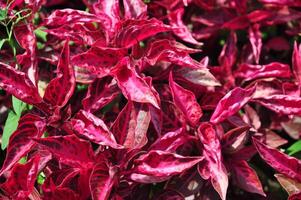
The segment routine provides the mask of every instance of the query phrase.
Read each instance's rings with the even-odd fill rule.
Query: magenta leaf
[[[97,200],[101,199],[104,200],[109,199],[110,193],[113,187],[115,181],[116,169],[113,167],[109,167],[107,163],[103,162],[100,162],[95,165],[91,174],[89,182],[89,186],[91,191],[92,197],[93,200]]]
[[[177,148],[184,144],[193,138],[193,137],[188,135],[183,129],[184,128],[181,128],[174,131],[164,134],[161,138],[159,138],[151,145],[150,149],[153,150],[159,150],[174,153],[176,152]]]
[[[136,18],[140,18],[145,15],[147,14],[147,7],[145,3],[141,0],[123,0],[124,10],[125,14],[125,18],[129,19]]]
[[[247,89],[240,88],[238,87],[232,90],[225,95],[218,103],[215,110],[210,119],[210,123],[211,122],[216,124],[226,119],[231,116],[237,112],[249,101],[250,101],[256,89],[256,87],[255,86]]]
[[[140,181],[135,178],[135,173],[140,174],[154,180],[158,178],[156,182],[160,182],[169,178],[174,175],[179,174],[189,169],[202,160],[203,160],[203,157],[186,157],[176,154],[157,150],[153,150],[148,153],[141,156],[135,160],[135,167],[132,174],[131,178],[137,181]],[[147,179],[144,180],[147,182]]]
[[[36,54],[36,45],[37,41],[36,37],[34,33],[33,26],[29,24],[25,24],[20,26],[16,26],[14,29],[14,34],[19,44],[25,49],[25,53],[22,54],[17,56],[18,63],[22,65],[22,71],[26,71],[29,78],[35,86],[37,83],[37,63],[38,65]]]
[[[131,64],[131,62],[128,57],[126,57],[119,62],[112,72],[112,74],[117,81],[118,84],[124,96],[129,100],[142,103],[149,103],[159,109],[159,102],[155,94],[151,88],[144,79],[139,76],[133,68]]]
[[[69,41],[66,41],[61,53],[57,68],[58,72],[57,76],[55,79],[51,80],[46,89],[45,92],[43,99],[47,102],[54,106],[58,106],[61,107],[65,106],[68,101],[72,95],[75,87],[75,80],[73,66],[71,66],[69,62],[70,58],[69,45]]]
[[[196,100],[196,98],[194,94],[190,91],[186,89],[185,89],[173,81],[172,73],[170,73],[169,80],[169,84],[170,88],[173,98],[173,100],[176,106],[182,111],[185,116],[187,120],[191,125],[196,126],[203,114],[200,106]]]
[[[144,104],[139,104],[129,101],[120,113],[112,126],[112,131],[118,140],[124,147],[132,149],[136,148],[140,148],[144,146],[148,141],[147,137],[147,133],[151,119],[151,114],[150,116],[149,108]]]
[[[38,166],[40,158],[41,157],[37,156],[32,159],[24,165],[19,163],[14,166],[11,172],[11,176],[7,179],[5,183],[1,185],[1,189],[2,189],[13,199],[27,199],[29,195],[32,191],[34,188],[34,186],[38,172]]]
[[[109,146],[113,148],[121,148],[121,146],[117,144],[113,134],[111,133],[106,125],[102,120],[90,113],[83,110],[80,110],[77,114],[74,119],[71,120],[72,128],[78,136],[86,138],[93,142],[101,145],[105,145]]]
[[[4,162],[0,173],[1,175],[7,171],[24,156],[30,151],[35,144],[35,142],[31,139],[33,138],[37,138],[41,137],[44,132],[46,124],[43,118],[40,117],[36,115],[30,114],[26,114],[20,119],[19,124],[17,129],[11,136],[9,140],[9,145],[8,145],[6,157]]]
[[[294,49],[292,57],[292,65],[294,74],[300,86],[301,82],[301,53],[300,44],[298,48],[298,46],[296,42],[294,44]]]
[[[141,41],[157,34],[163,32],[169,31],[171,29],[166,25],[165,25],[160,21],[154,18],[148,20],[144,19],[138,20],[127,20],[123,23],[118,32],[115,39],[117,46],[127,48],[131,47]]]
[[[259,29],[260,28],[259,24],[255,24],[249,28],[249,39],[252,46],[253,54],[255,58],[256,63],[258,64],[259,62],[261,51],[262,45],[262,41],[261,37],[262,37],[261,33]]]
[[[72,57],[71,61],[72,65],[74,65],[82,69],[87,70],[92,74],[100,78],[105,76],[109,74],[113,66],[117,64],[119,60],[121,60],[126,54],[126,49],[114,48],[113,48],[92,47],[86,52],[77,55]]]
[[[277,171],[287,176],[288,177],[298,181],[301,182],[301,178],[300,171],[301,167],[301,162],[297,159],[293,157],[288,156],[281,152],[262,143],[258,140],[254,138],[253,137],[253,142],[259,154],[264,161]]]
[[[34,85],[34,83],[30,80],[26,74],[20,71],[18,71],[14,68],[6,64],[2,63],[0,63],[0,87],[2,88],[16,97],[21,100],[29,104],[37,104],[41,102],[42,102],[42,98],[40,96],[38,92],[38,90]]]
[[[162,40],[157,40],[151,43],[148,49],[147,48],[146,58],[147,62],[153,65],[161,61],[164,61],[172,63],[180,66],[187,67],[194,69],[200,69],[200,68],[204,69],[207,67],[203,65],[204,64],[198,62],[190,57],[189,54],[198,52],[198,50],[192,49],[185,46],[175,41],[164,39],[160,39]]]
[[[84,140],[80,139],[74,135],[70,135],[66,136],[56,136],[39,139],[35,139],[35,141],[41,145],[47,150],[51,152],[56,158],[66,164],[77,167],[90,167],[93,163],[95,158],[94,157],[94,153],[90,143]]]
[[[185,24],[183,23],[182,18],[184,13],[184,9],[182,8],[179,9],[174,11],[169,14],[169,22],[175,35],[177,36],[184,41],[189,43],[197,45],[201,45],[202,43],[197,41],[192,35],[191,32]]]
[[[239,161],[230,161],[234,180],[235,182],[238,186],[246,191],[259,194],[263,196],[266,196],[262,188],[261,182],[260,181],[254,170],[250,167],[246,161],[241,160]]]
[[[272,62],[272,63],[265,65],[253,65],[245,63],[239,66],[238,72],[237,72],[236,76],[239,77],[243,78],[244,81],[249,81],[254,79],[275,77],[284,78],[288,78],[291,76],[290,69],[289,65],[284,64],[276,62]]]
[[[85,111],[90,112],[94,112],[102,108],[106,105],[110,103],[119,93],[118,88],[116,82],[108,77],[104,77],[103,79],[95,79],[92,84],[89,85],[88,90],[86,97],[82,100],[82,104]]]
[[[214,188],[218,193],[222,200],[225,200],[228,186],[228,177],[226,169],[223,163],[221,149],[221,145],[213,126],[209,123],[204,123],[199,126],[198,130],[198,134],[200,139],[200,141],[203,146],[203,152],[204,160],[198,164],[198,170],[203,179],[210,179],[211,183]]]
[[[272,110],[277,113],[286,115],[295,114],[300,115],[301,113],[301,98],[287,95],[276,94],[274,95],[267,96],[265,95],[259,96],[255,99],[253,100],[264,106]]]

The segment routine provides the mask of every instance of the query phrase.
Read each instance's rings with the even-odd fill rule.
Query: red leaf
[[[301,192],[301,183],[297,181],[295,181],[295,180],[285,176],[286,175],[280,174],[276,174],[274,175],[282,187],[286,190],[289,195],[296,194]]]
[[[109,167],[105,162],[101,162],[97,163],[92,172],[90,177],[89,184],[92,196],[92,200],[105,200],[109,198],[112,189],[115,181],[115,177],[116,171],[113,167]]]
[[[95,112],[102,108],[106,105],[110,103],[119,93],[118,88],[116,82],[112,80],[108,77],[106,77],[102,79],[96,79],[89,85],[88,90],[86,97],[82,100],[82,104],[85,111],[90,112]]]
[[[253,142],[259,154],[264,161],[277,171],[291,178],[300,182],[301,182],[301,175],[300,171],[301,167],[301,161],[293,157],[287,156],[286,154],[282,153],[275,149],[265,145],[258,140],[254,138],[253,137]]]
[[[191,125],[196,126],[203,113],[200,106],[196,100],[196,98],[194,94],[190,91],[183,88],[179,85],[173,81],[172,73],[170,73],[169,80],[169,84],[170,88],[173,98],[173,100],[175,104],[183,113]]]
[[[106,125],[103,121],[92,114],[83,110],[80,110],[77,114],[75,118],[71,120],[72,127],[75,132],[78,136],[81,136],[87,138],[91,141],[98,144],[102,145],[106,145],[111,147],[114,148],[121,148],[121,146],[117,144],[113,134],[111,133]]]
[[[148,141],[147,136],[147,132],[150,124],[151,116],[148,107],[144,104],[136,104],[130,101],[126,105],[120,113],[112,126],[112,130],[114,134],[118,139],[119,143],[124,145],[125,147],[130,149],[139,148],[143,147]]]
[[[43,101],[39,94],[37,89],[32,82],[25,73],[18,71],[12,67],[6,64],[2,63],[0,63],[0,87],[2,88],[16,97],[25,102],[29,104],[37,104]]]
[[[134,174],[136,173],[148,176],[154,179],[158,178],[158,181],[166,180],[172,176],[179,174],[189,169],[202,160],[203,160],[203,157],[186,157],[176,154],[157,150],[153,150],[148,153],[139,157],[135,162]],[[130,177],[135,179],[135,175]],[[140,181],[136,179],[136,181]]]
[[[222,121],[231,116],[237,112],[249,101],[250,101],[256,89],[255,85],[254,87],[248,88],[249,89],[245,89],[238,87],[237,87],[226,94],[218,103],[215,110],[210,119],[210,123],[211,122],[216,124]]]
[[[239,161],[230,161],[230,163],[233,175],[232,177],[233,177],[237,185],[241,188],[248,192],[255,193],[259,194],[263,196],[266,196],[262,188],[261,182],[260,181],[254,170],[250,167],[246,161],[241,160]]]
[[[56,136],[39,139],[35,139],[35,141],[41,145],[47,150],[48,150],[61,161],[66,164],[77,167],[81,166],[82,167],[90,167],[94,162],[94,153],[92,148],[89,142],[80,139],[74,135],[70,135],[66,136]]]
[[[122,25],[118,31],[115,40],[117,47],[122,47],[127,48],[131,47],[141,41],[157,34],[163,32],[169,31],[171,29],[166,25],[165,25],[160,21],[154,18],[148,20],[144,19],[138,20],[128,20],[124,21]]]
[[[37,43],[35,34],[34,33],[33,26],[30,24],[26,24],[19,26],[15,26],[13,30],[14,30],[14,34],[17,40],[21,47],[25,49],[25,53],[21,55],[17,55],[17,59],[19,64],[21,64],[22,68],[22,71],[26,71],[29,78],[36,87],[37,81],[37,66],[36,47],[36,43]]]
[[[127,52],[126,49],[114,48],[92,47],[86,52],[77,55],[72,57],[72,61],[71,59],[72,65],[77,65],[77,68],[82,68],[83,70],[87,70],[92,74],[96,75],[97,77],[101,78],[108,75],[113,67],[115,65],[125,56]]]
[[[220,142],[212,125],[208,123],[204,123],[199,126],[198,130],[198,134],[201,142],[203,146],[203,151],[204,161],[199,164],[198,167],[199,172],[203,179],[210,179],[212,184],[214,188],[218,193],[222,200],[225,200],[228,186],[228,177],[226,169],[223,163],[222,158],[221,147]]]
[[[142,103],[149,103],[159,109],[159,103],[154,93],[151,88],[147,83],[147,82],[140,77],[133,68],[128,57],[126,57],[119,62],[112,72],[112,74],[117,81],[120,88],[125,97],[129,100]]]
[[[32,139],[33,138],[37,138],[41,137],[45,129],[46,124],[44,120],[40,117],[32,114],[26,114],[20,119],[19,124],[16,131],[12,134],[9,140],[9,145],[8,145],[6,157],[1,170],[0,175],[1,175],[7,171],[24,156],[31,150],[35,143]]]
[[[265,65],[253,65],[245,63],[239,66],[238,72],[236,74],[237,78],[238,77],[244,78],[243,81],[249,81],[254,79],[265,78],[278,78],[276,77],[283,78],[289,78],[291,74],[290,73],[290,66],[288,65],[276,62],[272,62],[272,63]]]
[[[57,68],[58,72],[57,76],[55,79],[51,80],[46,89],[45,92],[43,99],[47,102],[54,106],[58,106],[61,107],[65,106],[68,101],[72,95],[76,84],[75,81],[73,66],[71,66],[69,62],[70,58],[69,51],[69,41],[66,41],[61,53]]]
[[[34,186],[38,172],[38,166],[40,158],[41,157],[34,157],[36,158],[32,159],[24,165],[19,163],[14,166],[11,172],[11,175],[4,184],[1,185],[1,189],[3,189],[6,193],[10,195],[12,199],[27,199],[27,198],[34,188]]]

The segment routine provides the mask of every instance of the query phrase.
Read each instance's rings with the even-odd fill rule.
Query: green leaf
[[[46,176],[45,175],[42,171],[38,176],[37,179],[37,183],[40,185],[42,185],[45,181]]]
[[[10,110],[3,129],[2,141],[1,145],[1,149],[3,150],[7,147],[9,140],[9,139],[12,134],[17,128],[20,117],[20,116],[15,114],[14,111]]]
[[[293,144],[287,149],[288,155],[292,155],[297,153],[301,151],[301,140],[298,141]]]
[[[23,156],[25,157],[22,157],[19,161],[20,164],[25,164],[27,161],[27,156]]]
[[[36,29],[34,32],[37,37],[41,39],[45,42],[47,41],[47,32],[46,32],[42,30],[46,28],[41,27],[41,28]]]
[[[7,40],[8,39],[2,39],[0,42],[0,49],[1,51],[2,47]]]
[[[7,9],[1,9],[0,12],[0,21],[5,20],[7,17]]]
[[[16,115],[21,116],[22,112],[25,108],[26,107],[26,103],[25,103],[13,96],[12,99],[13,108],[14,110]]]

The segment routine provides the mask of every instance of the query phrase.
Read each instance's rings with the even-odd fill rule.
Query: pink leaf
[[[203,151],[204,161],[199,164],[198,167],[199,172],[203,179],[210,179],[212,184],[214,188],[218,193],[222,200],[225,200],[228,186],[228,177],[226,169],[223,163],[222,158],[221,147],[220,142],[213,127],[210,123],[204,123],[199,126],[198,130],[198,134],[200,139],[200,141],[203,146]]]
[[[237,112],[249,101],[250,101],[256,89],[256,86],[246,89],[241,88],[237,87],[226,94],[218,103],[215,110],[210,119],[210,123],[211,122],[216,124],[222,121],[231,116]]]
[[[171,29],[166,25],[165,25],[160,21],[154,18],[148,20],[144,19],[138,20],[128,20],[124,21],[124,22],[117,33],[115,40],[118,47],[122,47],[127,48],[131,47],[141,41],[157,34],[163,32],[169,31]]]
[[[190,30],[188,28],[183,22],[182,20],[184,12],[184,9],[182,8],[179,9],[172,12],[168,15],[169,21],[170,24],[173,29],[174,34],[184,41],[195,45],[202,45],[202,43],[195,40],[192,35]]]
[[[131,62],[128,57],[126,57],[119,62],[112,72],[112,74],[117,81],[119,87],[126,98],[132,101],[143,103],[149,103],[159,109],[159,103],[154,93],[151,88],[136,72],[130,62]]]
[[[170,88],[173,98],[173,100],[176,106],[182,111],[186,118],[189,123],[194,126],[199,122],[199,120],[203,114],[200,106],[196,100],[196,98],[194,94],[190,91],[183,88],[179,85],[173,81],[172,73],[170,73],[169,80],[169,84]]]
[[[118,139],[119,143],[124,145],[125,147],[130,149],[139,148],[143,147],[148,141],[147,136],[147,132],[150,124],[151,116],[148,107],[144,104],[136,104],[130,101],[126,105],[120,113],[112,126],[112,130],[114,134]]]
[[[278,78],[276,77],[283,78],[289,78],[291,75],[290,70],[290,66],[288,65],[276,62],[272,62],[272,63],[265,65],[253,65],[245,63],[240,65],[237,73],[236,74],[237,77],[241,77],[245,81],[249,81],[254,79],[265,78]]]
[[[140,174],[152,177],[162,179],[159,181],[165,180],[171,177],[171,176],[179,174],[189,169],[202,160],[203,160],[203,157],[185,157],[177,154],[156,150],[157,151],[153,150],[148,153],[139,157],[139,158],[135,160],[135,165],[134,172]]]
[[[297,159],[293,157],[287,156],[286,154],[282,153],[275,149],[265,145],[258,140],[254,138],[253,137],[253,142],[259,154],[264,161],[277,171],[291,178],[300,182],[301,182],[301,175],[300,171],[301,167],[301,162]]]
[[[279,114],[289,115],[294,114],[301,115],[301,98],[287,95],[275,94],[276,95],[264,96],[262,94],[262,97],[257,97],[253,100],[264,106],[270,109]]]
[[[73,93],[76,84],[75,81],[73,66],[71,66],[69,62],[70,58],[69,45],[69,41],[66,41],[61,53],[57,68],[58,72],[57,76],[55,79],[51,80],[46,89],[45,92],[43,99],[47,102],[54,106],[58,106],[61,107],[65,106],[68,101],[71,97]]]
[[[253,54],[255,58],[256,63],[258,64],[259,62],[260,56],[262,45],[261,33],[259,29],[260,28],[259,24],[255,24],[249,28],[249,39],[252,46]]]
[[[123,0],[123,2],[125,13],[125,18],[130,19],[137,18],[141,18],[141,16],[143,16],[147,14],[147,5],[141,0]]]
[[[294,74],[299,84],[300,86],[301,84],[301,49],[299,44],[299,48],[296,42],[294,44],[294,49],[292,57],[292,65]]]
[[[78,136],[84,137],[95,143],[102,145],[106,145],[111,147],[114,148],[120,148],[121,146],[117,144],[115,139],[113,135],[109,130],[105,123],[103,121],[92,114],[83,110],[80,110],[77,114],[75,118],[71,120],[72,128]]]

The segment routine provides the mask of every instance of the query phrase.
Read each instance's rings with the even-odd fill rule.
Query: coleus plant
[[[301,52],[299,44],[301,5],[300,1],[278,0],[239,1],[201,0],[134,0],[78,0],[74,1],[56,0],[10,0],[0,2],[1,41],[0,46],[0,77],[1,99],[0,119],[2,131],[2,166],[0,172],[0,199],[98,199],[239,199],[283,199],[287,197],[281,188],[286,190],[290,199],[301,199],[300,150],[300,131],[301,99],[300,95],[301,73]]]

